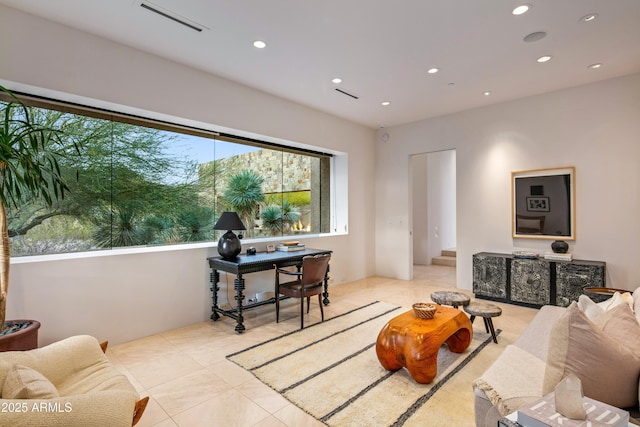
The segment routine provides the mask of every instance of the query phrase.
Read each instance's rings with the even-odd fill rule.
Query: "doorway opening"
[[[456,268],[456,150],[448,150],[412,155],[410,161],[411,178],[412,214],[412,251],[414,270],[416,266],[442,265]]]

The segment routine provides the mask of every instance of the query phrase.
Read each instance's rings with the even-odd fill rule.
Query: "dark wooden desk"
[[[274,264],[280,267],[295,266],[299,268],[303,257],[324,254],[332,254],[330,250],[306,249],[302,251],[288,252],[260,252],[254,255],[240,255],[233,261],[225,260],[220,257],[212,257],[208,258],[209,265],[212,271],[210,277],[213,302],[211,319],[215,321],[222,315],[235,319],[237,323],[234,330],[238,333],[242,333],[245,329],[243,315],[243,310],[275,302],[278,295],[266,300],[250,304],[243,304],[245,285],[243,274],[269,270],[274,269]],[[218,305],[218,298],[220,271],[236,274],[234,282],[235,296],[237,308],[229,310],[222,309]],[[323,302],[326,306],[330,303],[328,289],[328,274],[324,281]]]

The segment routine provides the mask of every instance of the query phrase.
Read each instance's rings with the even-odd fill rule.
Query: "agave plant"
[[[44,201],[47,206],[51,206],[55,201],[63,198],[68,188],[64,181],[58,161],[59,155],[65,145],[61,139],[61,130],[41,125],[34,121],[28,107],[9,90],[0,85],[0,92],[10,101],[0,105],[0,195],[1,201],[0,208],[0,325],[3,330],[6,317],[6,305],[9,285],[10,247],[7,220],[7,209],[18,208],[23,201],[36,198]]]
[[[271,231],[272,235],[275,235],[283,232],[297,222],[300,218],[300,214],[297,210],[297,208],[286,201],[283,201],[282,205],[276,205],[274,204],[266,206],[261,213],[261,218],[263,222],[263,226]]]
[[[223,196],[225,200],[230,206],[232,210],[238,213],[249,234],[253,228],[255,217],[261,204],[264,200],[264,194],[262,188],[264,178],[252,170],[243,170],[230,178]]]

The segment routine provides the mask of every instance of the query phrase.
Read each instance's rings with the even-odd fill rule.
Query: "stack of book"
[[[305,249],[305,245],[297,242],[285,242],[276,246],[276,250],[279,251],[288,252],[297,251],[301,251]]]
[[[518,410],[517,413],[517,423],[523,427],[627,427],[629,422],[629,412],[620,409],[593,399],[586,397],[583,398],[583,404],[587,413],[587,420],[581,420],[569,419],[556,412],[555,405],[555,393],[550,393],[541,399]]]
[[[545,259],[555,261],[572,261],[572,254],[570,253],[562,253],[546,252],[544,256]]]

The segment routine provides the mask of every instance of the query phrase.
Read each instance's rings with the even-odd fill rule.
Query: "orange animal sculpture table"
[[[383,367],[388,370],[394,371],[405,367],[416,382],[423,384],[430,383],[435,377],[437,373],[437,359],[439,349],[445,342],[451,352],[460,353],[467,349],[472,339],[472,326],[468,317],[461,310],[436,305],[437,309],[433,319],[423,319],[416,316],[413,310],[404,313],[392,319],[383,327],[378,336],[376,344],[376,351],[378,359]]]

